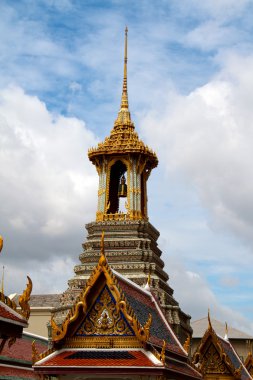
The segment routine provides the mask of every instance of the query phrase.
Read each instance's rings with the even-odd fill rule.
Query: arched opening
[[[111,213],[114,214],[120,211],[125,212],[125,198],[126,194],[123,196],[119,194],[119,185],[124,183],[125,178],[125,174],[127,170],[126,166],[122,161],[118,160],[111,166],[110,175],[109,191],[108,208],[107,213]],[[123,201],[119,201],[123,199]]]

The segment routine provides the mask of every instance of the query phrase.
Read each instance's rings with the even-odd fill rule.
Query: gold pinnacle
[[[126,26],[125,31],[125,40],[124,59],[124,69],[123,86],[122,93],[121,106],[121,110],[128,110],[128,101],[127,82],[127,45],[128,29]]]

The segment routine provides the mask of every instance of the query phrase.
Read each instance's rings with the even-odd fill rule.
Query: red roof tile
[[[69,351],[64,351],[52,356],[48,357],[48,359],[42,362],[38,365],[40,368],[46,366],[63,367],[67,366],[88,367],[142,367],[157,367],[142,351],[113,351],[114,352],[121,352],[128,353],[133,357],[131,358],[111,359],[108,354],[108,358],[105,357],[97,359],[93,358],[77,358],[71,359],[70,356],[76,353],[80,353],[82,351],[78,350],[73,350]],[[100,352],[104,352],[106,357],[106,354],[112,351],[107,350],[105,351],[99,351]],[[89,351],[95,353],[98,351]],[[86,349],[84,352],[87,353]]]
[[[15,323],[21,325],[25,327],[27,327],[27,322],[25,318],[18,314],[18,313],[8,306],[1,301],[0,302],[0,320],[4,321],[9,322]]]
[[[36,347],[39,353],[44,352],[47,347],[47,341],[43,341],[39,339],[36,339],[36,337],[32,335],[27,335],[24,332],[22,338],[17,339],[15,343],[9,348],[7,343],[4,347],[2,352],[1,353],[1,358],[15,360],[29,362],[31,363],[32,359],[32,341],[35,340],[36,342]]]

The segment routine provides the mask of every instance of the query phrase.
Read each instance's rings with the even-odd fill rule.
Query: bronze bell
[[[121,178],[119,185],[118,192],[118,197],[127,197],[127,187],[126,182],[124,174]]]

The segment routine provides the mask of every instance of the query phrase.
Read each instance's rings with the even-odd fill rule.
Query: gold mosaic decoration
[[[96,347],[97,335],[100,334],[99,340],[100,348],[103,343],[107,347],[114,345],[114,339],[117,347],[125,347],[126,343],[135,347],[146,342],[149,338],[152,317],[150,314],[148,320],[144,326],[140,324],[133,310],[127,301],[123,293],[118,284],[116,277],[112,272],[107,262],[104,251],[104,231],[101,239],[101,255],[97,266],[87,281],[83,290],[77,298],[75,303],[65,319],[61,326],[58,326],[52,317],[51,323],[52,329],[52,338],[53,342],[58,344],[66,339],[72,347],[76,340],[84,347],[90,346],[92,339]],[[77,337],[71,328],[78,332],[80,325],[75,328],[75,322],[82,315],[84,323],[81,327],[88,336]],[[103,294],[102,305],[101,309],[97,302],[99,295],[97,293],[96,287],[102,287],[103,281],[108,293]],[[114,307],[110,304],[108,292],[110,296],[115,302]],[[92,311],[90,321],[87,317],[91,309]],[[109,341],[106,335],[115,334],[115,337],[111,336]],[[131,329],[134,336],[130,336]],[[98,334],[93,337],[89,334]],[[101,340],[104,335],[105,341]],[[82,338],[82,343],[79,342]]]
[[[203,364],[201,367],[203,373],[220,373],[224,374],[229,372],[224,362],[223,358],[221,358],[219,353],[213,344],[211,344],[203,357]]]
[[[121,313],[117,308],[114,300],[106,285],[101,294],[98,298],[97,301],[90,311],[82,325],[75,335],[80,336],[94,336],[98,335],[109,336],[117,335],[126,336],[132,336],[135,334]]]

